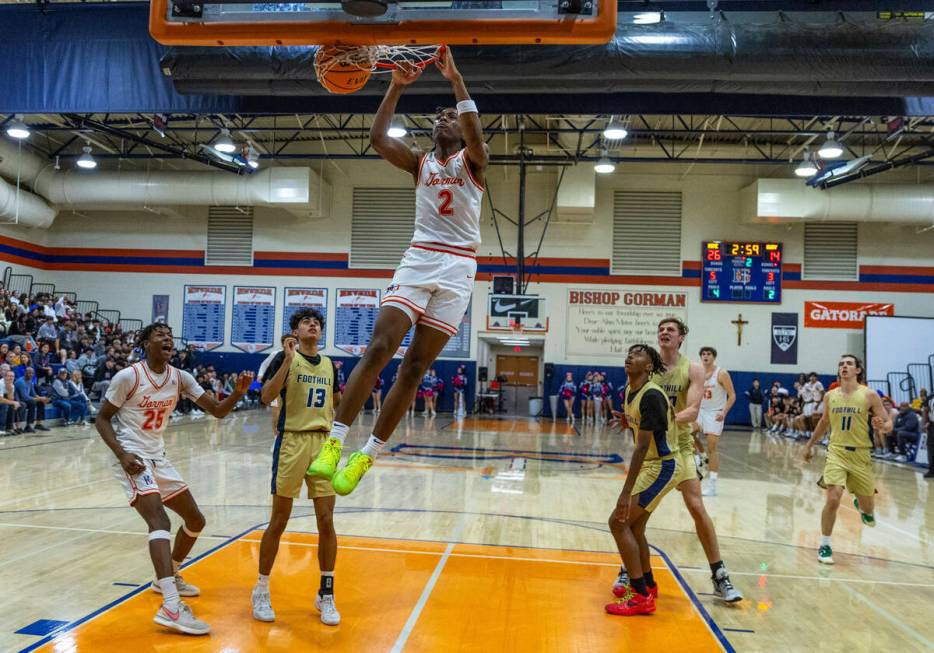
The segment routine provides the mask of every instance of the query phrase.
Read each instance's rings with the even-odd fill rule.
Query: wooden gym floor
[[[253,622],[249,604],[262,526],[267,518],[271,433],[268,412],[249,411],[220,422],[209,418],[173,424],[167,435],[167,453],[188,481],[209,522],[183,572],[203,593],[189,602],[214,629],[210,637],[192,638],[162,630],[151,621],[160,599],[147,588],[152,575],[143,523],[126,502],[109,469],[112,457],[90,427],[0,439],[0,607],[0,650],[94,651],[167,649],[182,645],[196,651],[606,651],[639,650],[704,651],[931,651],[930,624],[934,598],[934,508],[919,470],[890,464],[878,466],[878,528],[865,530],[851,504],[841,508],[834,537],[835,567],[826,568],[815,562],[822,494],[815,485],[822,460],[805,466],[796,443],[749,432],[729,432],[724,438],[719,496],[705,500],[718,529],[723,557],[746,600],[732,607],[719,604],[710,593],[709,570],[679,494],[669,494],[651,520],[649,532],[661,594],[655,616],[626,619],[602,613],[619,562],[605,523],[623,481],[630,448],[621,435],[602,427],[575,429],[562,422],[414,417],[398,428],[390,454],[381,458],[353,496],[338,499],[335,521],[339,536],[335,599],[344,619],[338,628],[321,624],[312,606],[318,580],[313,511],[309,501],[298,500],[271,579],[275,624]],[[348,443],[356,448],[366,436],[373,416],[360,418]]]

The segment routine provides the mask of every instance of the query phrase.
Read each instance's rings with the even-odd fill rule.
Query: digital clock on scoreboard
[[[781,303],[782,256],[782,245],[778,243],[704,241],[702,253],[702,301]]]

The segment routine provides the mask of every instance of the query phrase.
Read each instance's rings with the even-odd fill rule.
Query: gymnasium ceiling
[[[719,0],[713,13],[707,0],[655,2],[620,0],[620,10],[664,8],[666,20],[658,26],[622,25],[613,44],[567,53],[534,48],[512,51],[495,66],[487,60],[496,50],[474,48],[459,59],[479,102],[495,164],[516,164],[520,150],[531,164],[557,165],[598,159],[604,150],[617,161],[697,164],[711,162],[790,167],[834,131],[848,159],[867,157],[868,167],[924,166],[934,158],[934,111],[924,111],[934,82],[934,20],[930,17],[884,20],[871,9],[878,4],[861,0]],[[0,0],[0,5],[21,5],[12,15],[28,29],[0,28],[0,55],[6,45],[12,73],[7,93],[0,93],[0,107],[21,112],[34,133],[25,145],[65,169],[90,144],[102,168],[144,169],[155,165],[171,169],[196,169],[208,165],[242,172],[244,167],[218,159],[210,146],[226,127],[237,144],[255,148],[262,165],[304,165],[316,159],[377,158],[366,142],[370,120],[384,85],[378,80],[354,96],[326,96],[309,73],[309,48],[162,48],[150,40],[145,24],[146,7],[137,2],[76,3],[41,0]],[[404,110],[424,112],[450,98],[438,75],[426,76],[399,107]],[[87,48],[83,63],[34,86],[51,68],[52,57],[78,57]],[[432,117],[413,112],[404,117],[410,138],[426,138]],[[123,87],[109,83],[113,76],[131,73],[118,67],[134,55],[152,60],[132,71],[136,79]],[[626,139],[608,143],[602,134],[612,110],[630,132]],[[126,50],[104,53],[102,44],[119,27]],[[66,106],[116,110],[109,113],[58,113]],[[145,113],[125,113],[119,104],[147,105]],[[592,62],[614,62],[615,86],[606,80],[609,67]],[[926,3],[904,0],[899,9],[914,10]],[[659,34],[678,36],[674,44],[658,43]],[[14,114],[0,113],[0,127]],[[552,113],[521,113],[540,107]]]
[[[832,129],[845,148],[845,158],[871,157],[869,163],[922,163],[924,155],[934,156],[934,117],[864,116],[763,117],[719,115],[669,115],[635,114],[614,116],[630,132],[624,140],[607,141],[602,134],[611,116],[512,114],[483,116],[484,129],[496,164],[515,164],[523,146],[528,163],[549,165],[597,160],[605,149],[616,161],[646,163],[722,163],[787,166],[801,159],[806,147],[814,152]],[[25,117],[33,132],[26,146],[67,168],[89,143],[103,168],[144,169],[155,164],[172,169],[188,169],[208,164],[238,170],[217,157],[211,146],[226,127],[237,145],[252,145],[260,156],[260,165],[302,165],[317,159],[352,159],[379,158],[367,143],[371,114],[205,115],[137,114],[34,114]],[[427,142],[433,117],[419,114],[403,116],[409,137]],[[0,125],[11,116],[0,115]]]

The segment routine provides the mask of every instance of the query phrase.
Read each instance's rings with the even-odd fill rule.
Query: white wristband
[[[476,104],[473,100],[468,99],[468,100],[459,101],[457,104],[457,111],[459,116],[465,113],[478,113],[478,110]]]

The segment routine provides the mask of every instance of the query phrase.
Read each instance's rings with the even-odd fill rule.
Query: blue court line
[[[149,583],[142,585],[102,607],[70,623],[52,635],[47,636],[20,650],[19,653],[27,653],[34,650],[47,643],[54,640],[71,631],[80,625],[91,620],[103,613],[137,595],[149,588]],[[182,565],[181,568],[185,568],[227,546],[257,528],[254,526],[212,548]]]
[[[663,559],[682,588],[714,635],[720,642],[724,649],[728,653],[736,653],[735,649],[729,641],[723,631],[709,613],[689,586],[677,567],[663,550],[654,545],[650,544],[650,548],[656,551]]]
[[[482,447],[451,446],[441,445],[421,445],[407,444],[403,443],[391,448],[390,451],[395,453],[400,452],[405,448],[425,449],[454,451],[495,452],[517,454],[536,454],[541,455],[546,454],[568,456],[577,456],[584,457],[601,458],[609,456],[617,456],[620,454],[597,454],[586,452],[564,452],[552,450],[523,450]]]
[[[14,634],[30,635],[35,636],[41,636],[50,635],[69,623],[66,621],[43,619],[39,619],[15,631]]]
[[[721,630],[732,632],[747,633],[755,633],[755,631],[750,629],[729,628],[725,627]]]
[[[117,586],[138,587],[139,585],[140,584],[136,583],[114,582],[112,585]]]

